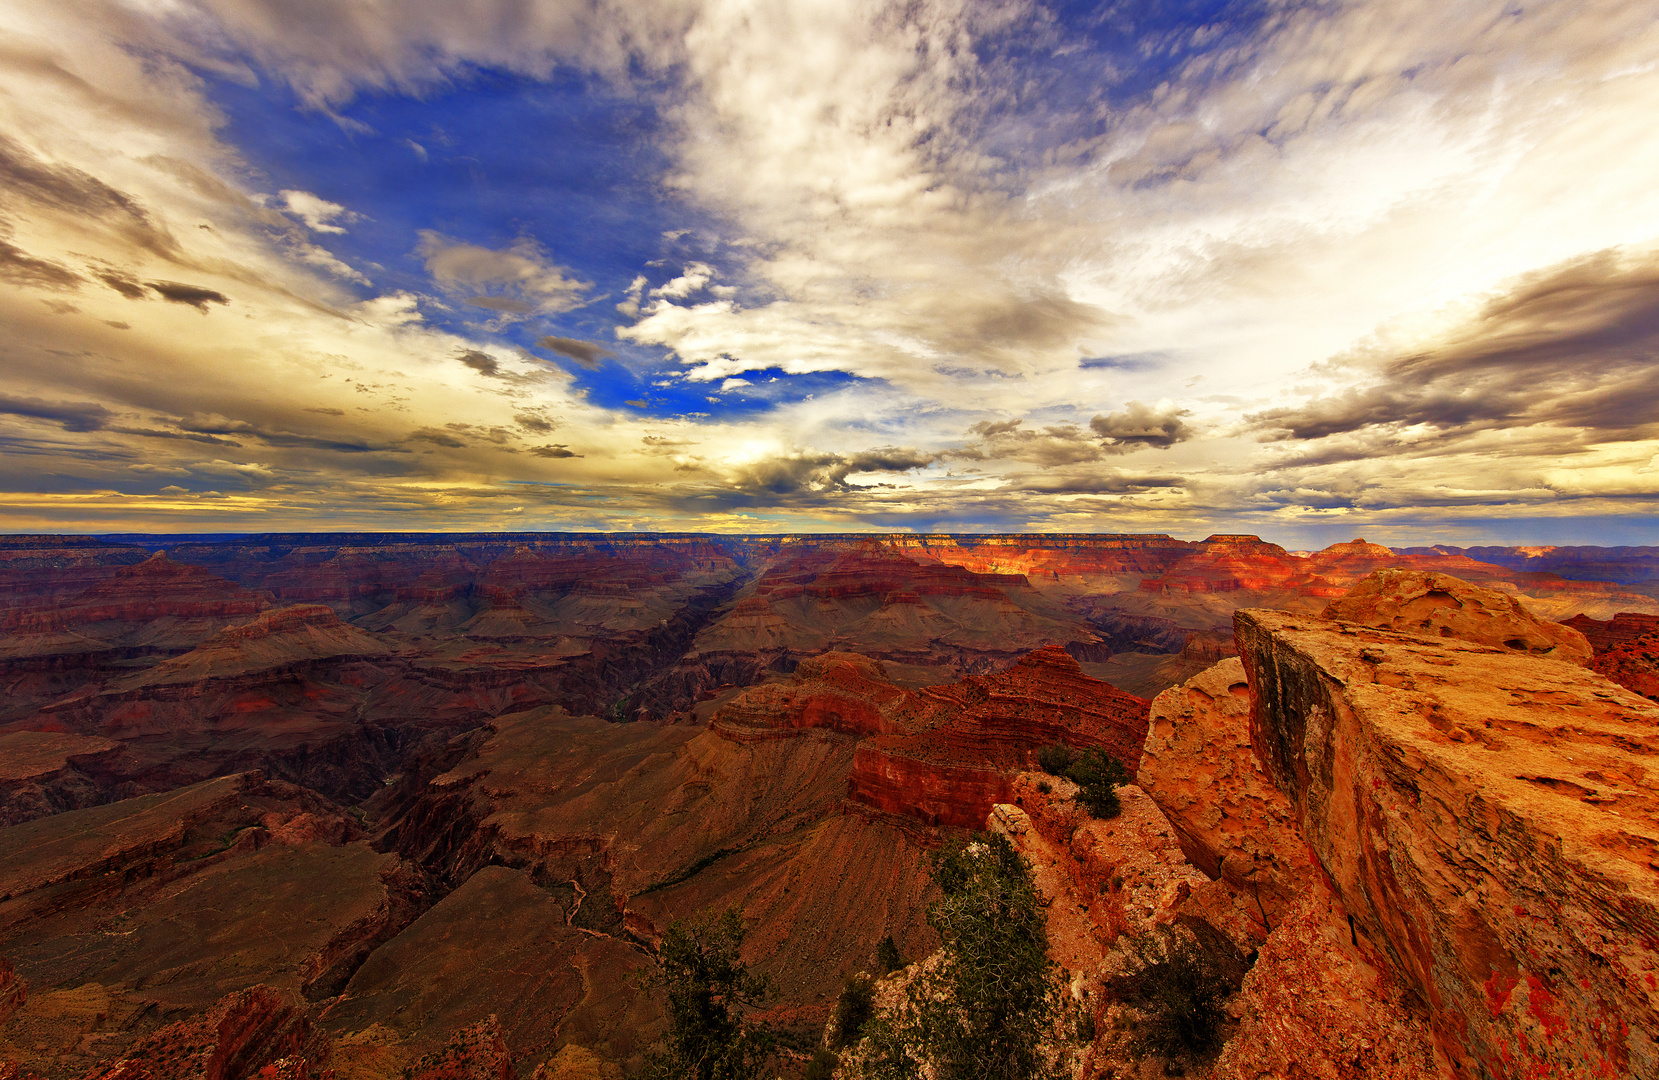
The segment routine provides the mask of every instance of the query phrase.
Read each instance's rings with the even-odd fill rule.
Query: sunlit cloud
[[[0,502],[15,528],[247,527],[338,527],[999,528],[1263,532],[1290,542],[1337,527],[1397,530],[1653,513],[1659,412],[1659,145],[1649,134],[1659,87],[1659,29],[1637,4],[1539,4],[1499,18],[1482,6],[1358,0],[1200,22],[1136,11],[1114,30],[1021,1],[745,5],[717,0],[572,5],[279,3],[275,0],[93,1],[82,5],[14,5],[0,14],[0,317],[9,379],[0,402]],[[525,139],[511,121],[475,138],[466,127],[484,105],[525,123],[563,108],[575,134],[563,142]],[[263,117],[329,149],[275,160],[252,126]]]

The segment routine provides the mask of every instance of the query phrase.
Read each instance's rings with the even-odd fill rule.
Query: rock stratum
[[[219,539],[5,537],[0,548],[0,979],[0,1076],[58,1078],[502,1076],[608,1075],[639,1060],[666,1020],[638,981],[666,924],[709,907],[741,906],[753,963],[780,986],[769,1016],[785,1033],[820,1031],[845,975],[868,967],[886,934],[910,957],[929,952],[927,852],[943,833],[1006,814],[1070,899],[1049,912],[1070,964],[1108,963],[1116,936],[1178,918],[1201,921],[1258,958],[1246,979],[1226,1075],[1355,1075],[1400,1076],[1413,1055],[1499,1064],[1568,1036],[1521,1022],[1548,993],[1569,1001],[1565,962],[1537,966],[1544,939],[1497,936],[1514,970],[1461,922],[1400,947],[1385,913],[1428,912],[1441,894],[1368,907],[1379,854],[1327,866],[1337,849],[1371,835],[1317,832],[1306,808],[1341,800],[1263,763],[1255,639],[1232,631],[1235,608],[1273,604],[1313,628],[1349,625],[1379,650],[1424,640],[1490,685],[1499,663],[1570,671],[1548,694],[1641,678],[1651,598],[1640,552],[1618,579],[1585,580],[1446,551],[1394,552],[1361,541],[1297,555],[1251,537],[947,536],[706,537],[513,535],[278,536]],[[1583,772],[1546,771],[1507,784],[1610,814],[1639,810],[1641,751],[1582,723]],[[1102,749],[1141,774],[1119,822],[1084,821],[1059,780],[1045,793],[1027,771],[1035,748],[1054,742]],[[1346,625],[1319,616],[1374,570],[1473,581],[1481,595],[1445,588],[1463,615],[1386,612],[1387,588]],[[1477,997],[1457,987],[1484,955],[1506,990],[1490,1021],[1448,1022]],[[1588,939],[1581,895],[1545,913],[1583,933],[1554,947],[1563,957]],[[1622,1043],[1571,1045],[1644,1068],[1634,1035]],[[1594,991],[1609,1008],[1636,1008],[1605,971]],[[1430,843],[1392,802],[1400,843]],[[1621,860],[1634,867],[1646,833],[1632,823]],[[1580,637],[1527,611],[1574,618]],[[1317,1047],[1286,1066],[1283,1046]],[[1582,1016],[1540,1005],[1571,1028]],[[1486,624],[1488,644],[1458,642]]]

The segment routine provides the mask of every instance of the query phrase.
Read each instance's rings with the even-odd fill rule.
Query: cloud
[[[88,226],[108,228],[135,245],[159,255],[173,256],[178,246],[166,229],[132,196],[73,166],[51,163],[27,151],[20,143],[0,132],[0,206],[29,203],[43,210],[69,215]]]
[[[1587,429],[1598,439],[1643,439],[1659,434],[1659,252],[1602,251],[1521,277],[1431,338],[1398,352],[1353,356],[1338,361],[1330,370],[1355,369],[1364,382],[1312,398],[1301,405],[1264,410],[1247,417],[1252,429],[1276,438],[1308,441],[1368,430],[1422,429],[1418,438],[1443,438],[1492,428],[1547,427]]]
[[[967,432],[980,438],[963,450],[954,452],[953,456],[970,460],[1002,460],[1021,461],[1051,467],[1094,461],[1101,458],[1102,450],[1094,438],[1075,424],[1048,425],[1039,430],[1023,427],[1024,420],[984,421],[971,426]]]
[[[345,234],[348,230],[335,222],[343,221],[349,224],[359,219],[359,215],[347,210],[344,206],[328,201],[308,192],[296,190],[284,190],[280,192],[287,210],[303,221],[311,231],[332,234]]]
[[[556,428],[557,424],[543,417],[529,413],[518,413],[514,415],[514,419],[519,426],[525,430],[540,433],[550,432]]]
[[[1124,453],[1143,448],[1165,449],[1191,438],[1194,433],[1182,418],[1191,414],[1188,410],[1179,409],[1167,398],[1152,406],[1136,401],[1130,401],[1123,412],[1094,416],[1090,422],[1090,429],[1102,439],[1103,446],[1110,452]]]
[[[565,444],[550,444],[530,448],[529,452],[535,456],[543,458],[556,459],[579,457],[584,456],[571,452]]]
[[[149,281],[146,285],[168,301],[192,306],[206,315],[210,303],[227,305],[231,302],[224,294],[212,289],[184,283],[169,281]]]
[[[1135,474],[1114,470],[1107,473],[1069,477],[1033,476],[1011,477],[1004,489],[1056,495],[1088,494],[1093,495],[1120,494],[1181,487],[1187,482],[1183,477]]]
[[[579,307],[592,285],[567,276],[563,268],[553,265],[534,241],[525,239],[502,251],[449,238],[429,230],[422,230],[417,250],[434,282],[447,291],[460,294],[473,293],[465,302],[507,314],[553,314]]]
[[[501,373],[499,361],[487,354],[477,349],[470,349],[457,354],[456,358],[463,364],[486,377],[500,377]]]
[[[92,402],[49,402],[36,399],[0,394],[0,414],[12,415],[56,422],[67,432],[88,432],[100,430],[108,426],[114,414],[102,405]]]
[[[567,337],[546,336],[537,341],[538,346],[575,360],[585,368],[596,369],[604,358],[613,355],[610,351],[597,344]]]
[[[113,269],[106,269],[95,272],[94,276],[123,296],[130,300],[148,300],[148,294],[143,285],[134,277]]]
[[[697,262],[686,266],[681,275],[658,287],[651,290],[651,296],[675,299],[683,299],[707,286],[713,277],[713,269],[705,263]]]
[[[468,444],[451,432],[428,426],[417,429],[407,436],[408,441],[421,441],[448,448],[462,448]]]
[[[60,264],[49,260],[38,259],[0,238],[0,278],[21,285],[55,289],[72,288],[78,285],[82,280],[81,276]]]

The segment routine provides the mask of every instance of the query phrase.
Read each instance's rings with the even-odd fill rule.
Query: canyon
[[[1080,966],[1125,931],[1181,916],[1213,927],[1258,957],[1245,986],[1251,1006],[1222,1062],[1270,1059],[1280,1018],[1459,1070],[1517,1077],[1608,1017],[1645,1015],[1616,972],[1585,966],[1591,936],[1637,933],[1645,907],[1596,923],[1584,897],[1646,896],[1637,876],[1658,840],[1644,786],[1659,601],[1654,549],[1552,549],[1546,569],[1528,549],[1388,549],[1359,540],[1302,555],[1252,537],[840,535],[754,537],[522,533],[0,539],[0,1078],[574,1076],[632,1065],[665,1027],[660,1005],[639,986],[663,927],[702,909],[741,907],[754,966],[778,986],[767,1017],[804,1062],[847,974],[869,969],[885,935],[909,958],[930,953],[928,854],[943,835],[1001,819],[1066,886],[1085,921],[1057,931]],[[1102,750],[1139,775],[1118,822],[1083,821],[1061,782],[1031,775],[1034,751],[1053,742]],[[1445,823],[1424,821],[1420,801],[1492,803],[1481,855],[1515,879],[1473,908],[1427,887],[1474,871],[1447,862]],[[1331,1016],[1274,1010],[1298,977],[1320,980]],[[1566,835],[1585,837],[1595,858],[1566,852],[1524,882],[1511,872]],[[1646,1060],[1632,1036],[1570,1048],[1632,1069]],[[1500,732],[1478,725],[1479,699],[1519,680]],[[1425,720],[1409,737],[1377,720],[1402,693]],[[1478,779],[1481,754],[1514,757],[1519,778]],[[1340,936],[1346,961],[1320,968],[1308,951]],[[1421,857],[1408,881],[1382,852],[1407,846]],[[1567,725],[1543,716],[1597,717],[1614,706],[1631,717]],[[1312,736],[1299,716],[1349,717]]]

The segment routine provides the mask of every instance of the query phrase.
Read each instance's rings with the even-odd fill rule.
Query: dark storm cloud
[[[886,484],[856,484],[847,479],[854,474],[873,472],[906,472],[933,464],[939,457],[909,448],[882,447],[847,455],[833,452],[809,452],[775,456],[747,464],[731,477],[727,487],[715,492],[703,492],[685,505],[705,510],[719,508],[731,509],[823,504],[844,496],[889,488]]]
[[[462,448],[468,445],[467,443],[450,432],[431,427],[421,427],[407,436],[407,441],[422,441],[449,448]]]
[[[12,415],[56,422],[68,432],[89,432],[104,429],[114,415],[104,406],[91,402],[48,402],[37,399],[0,395],[0,414]]]
[[[1182,419],[1188,412],[1167,403],[1160,406],[1150,406],[1138,401],[1130,401],[1123,412],[1094,416],[1090,422],[1090,429],[1101,438],[1103,448],[1110,453],[1124,453],[1143,448],[1165,449],[1192,437],[1193,431]]]
[[[48,288],[72,288],[79,284],[83,279],[73,271],[55,262],[36,258],[7,242],[0,239],[0,278],[15,284]]]
[[[111,227],[140,246],[171,257],[178,245],[135,199],[78,169],[44,162],[4,135],[0,135],[0,202],[25,201]]]
[[[529,452],[535,456],[554,459],[580,457],[584,456],[571,452],[565,444],[553,444],[532,447]]]
[[[1151,490],[1183,487],[1186,482],[1184,478],[1175,476],[1140,476],[1119,472],[1064,478],[1038,477],[1013,477],[1003,490],[1016,490],[1038,494],[1125,494]]]
[[[94,274],[97,278],[112,289],[131,300],[148,300],[148,294],[142,284],[130,276],[115,270],[104,270]]]
[[[539,346],[574,360],[586,368],[593,369],[598,367],[603,358],[613,355],[610,351],[597,344],[571,338],[552,336],[545,336],[538,341]]]
[[[184,437],[207,437],[240,436],[258,440],[272,446],[289,448],[326,450],[344,453],[364,453],[396,449],[389,446],[353,439],[338,439],[270,428],[213,414],[190,414],[174,422]],[[155,432],[143,432],[147,434],[166,434]]]
[[[500,377],[500,366],[498,361],[487,354],[477,350],[466,350],[455,356],[461,363],[487,377]]]
[[[192,306],[206,315],[209,303],[228,305],[231,300],[218,291],[184,283],[169,281],[149,281],[147,285],[166,300]]]
[[[1101,448],[1090,434],[1074,424],[1049,425],[1041,429],[1024,428],[1022,420],[977,423],[968,429],[968,434],[979,437],[976,444],[952,453],[952,457],[969,460],[1016,460],[1052,467],[1095,461],[1103,456]]]
[[[1443,434],[1535,425],[1591,429],[1605,439],[1648,438],[1659,426],[1659,259],[1632,260],[1609,250],[1525,278],[1508,292],[1489,300],[1476,316],[1433,349],[1383,359],[1376,382],[1311,400],[1300,406],[1260,412],[1247,418],[1256,430],[1281,439],[1310,440],[1369,429],[1424,426]]]
[[[544,434],[555,429],[558,425],[542,417],[529,413],[519,413],[514,416],[515,423],[525,430]]]

